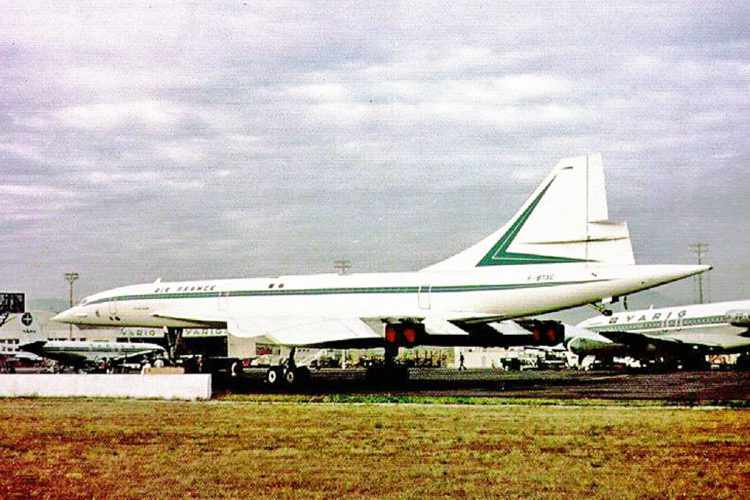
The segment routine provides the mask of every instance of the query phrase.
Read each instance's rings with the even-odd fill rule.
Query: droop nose
[[[55,322],[66,323],[71,323],[73,318],[73,308],[61,312],[50,319]]]

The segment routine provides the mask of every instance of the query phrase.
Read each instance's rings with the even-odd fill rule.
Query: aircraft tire
[[[275,387],[281,385],[282,377],[283,373],[280,367],[272,367],[267,370],[265,378],[265,382],[270,386]]]
[[[298,369],[289,369],[284,371],[283,376],[284,382],[289,386],[293,386],[297,385],[298,381]]]
[[[229,369],[229,373],[231,377],[235,378],[241,376],[243,372],[243,368],[241,362],[239,361],[233,361],[230,366]]]

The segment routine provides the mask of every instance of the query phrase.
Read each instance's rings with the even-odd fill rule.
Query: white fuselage
[[[146,343],[102,342],[61,340],[57,341],[42,340],[31,342],[20,346],[20,350],[39,356],[55,360],[69,366],[89,366],[103,361],[119,363],[125,360],[159,355],[166,356],[166,352],[164,348],[156,344]]]
[[[58,340],[45,342],[41,351],[41,355],[72,354],[98,359],[104,357],[118,357],[146,350],[150,350],[156,352],[163,352],[164,348],[156,344],[135,342],[111,342],[89,341],[78,341]]]
[[[494,315],[511,318],[559,310],[631,293],[682,278],[697,271],[695,266],[655,266],[611,265],[587,263],[488,267],[454,272],[422,272],[337,275],[333,274],[289,276],[266,278],[151,283],[118,288],[87,297],[79,305],[60,314],[55,320],[84,325],[158,327],[206,327],[206,321],[195,322],[169,318],[170,311],[179,310],[183,319],[187,310],[201,318],[231,317],[233,313],[271,317],[293,316],[380,318],[411,318]]]
[[[745,312],[750,315],[750,301],[734,301],[717,303],[667,307],[663,308],[620,312],[609,317],[601,316],[591,318],[577,325],[571,331],[566,330],[566,343],[578,354],[585,354],[588,349],[591,353],[613,351],[619,348],[617,344],[602,334],[608,332],[630,332],[657,339],[673,340],[685,343],[713,343],[712,338],[737,336],[747,333],[749,324],[736,324],[732,312]]]

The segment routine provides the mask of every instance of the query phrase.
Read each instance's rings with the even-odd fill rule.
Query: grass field
[[[50,497],[159,497],[276,496],[333,497],[342,495],[404,497],[423,497],[428,495],[529,497],[570,495],[624,498],[678,496],[742,497],[750,490],[750,411],[634,407],[473,405],[469,406],[419,405],[266,403],[227,401],[196,403],[142,401],[17,399],[0,401],[0,498],[37,496]]]

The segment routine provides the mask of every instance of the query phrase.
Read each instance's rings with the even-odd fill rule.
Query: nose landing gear
[[[165,336],[167,344],[168,352],[167,351],[169,362],[175,363],[180,353],[182,342],[183,328],[165,327]]]

